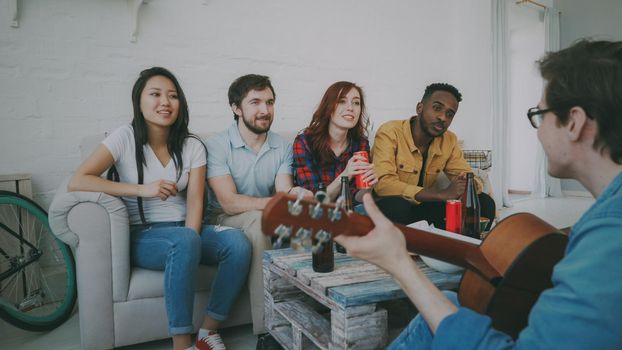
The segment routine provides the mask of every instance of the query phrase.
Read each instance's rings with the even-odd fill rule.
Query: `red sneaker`
[[[214,331],[210,331],[207,337],[199,338],[198,335],[195,344],[195,348],[199,350],[227,350],[218,332]]]

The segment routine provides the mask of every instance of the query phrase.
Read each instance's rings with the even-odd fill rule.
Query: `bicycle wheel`
[[[0,191],[0,317],[15,326],[26,330],[39,331],[50,330],[61,324],[70,316],[76,300],[75,263],[71,249],[53,235],[48,223],[47,213],[33,201],[16,193]]]

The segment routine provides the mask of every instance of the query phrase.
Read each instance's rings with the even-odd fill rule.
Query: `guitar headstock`
[[[280,248],[284,239],[290,238],[291,248],[310,247],[314,239],[316,241],[312,248],[316,250],[322,243],[326,242],[332,237],[342,234],[356,234],[363,235],[370,231],[374,226],[370,219],[364,216],[345,211],[339,199],[336,203],[321,202],[316,199],[304,198],[302,194],[298,196],[281,193],[277,193],[264,208],[262,218],[262,230],[265,235],[275,235],[279,237],[274,244],[273,248]]]

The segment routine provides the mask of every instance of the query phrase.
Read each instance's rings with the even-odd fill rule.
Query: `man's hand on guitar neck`
[[[363,202],[368,215],[375,224],[375,228],[366,235],[362,236],[351,236],[341,235],[334,237],[334,240],[345,247],[350,255],[366,260],[380,267],[393,275],[393,271],[402,266],[411,259],[406,249],[406,242],[404,237],[400,230],[389,220],[383,215],[375,203],[370,194],[363,195]]]
[[[446,297],[442,293],[419,269],[409,254],[406,248],[406,241],[401,231],[389,220],[383,215],[369,194],[365,194],[363,200],[367,213],[376,226],[365,236],[351,236],[341,235],[334,237],[334,240],[344,246],[350,255],[366,260],[382,268],[393,276],[425,319],[434,334],[438,326],[445,317],[456,312],[458,308]]]

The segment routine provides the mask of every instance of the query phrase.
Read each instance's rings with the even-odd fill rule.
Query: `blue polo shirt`
[[[266,140],[257,154],[242,140],[236,121],[228,129],[207,139],[206,144],[208,151],[207,179],[228,174],[232,177],[239,194],[255,197],[268,197],[273,195],[275,191],[275,177],[280,174],[293,174],[292,166],[293,160],[291,143],[272,131],[268,131]],[[222,208],[210,187],[208,210]]]

